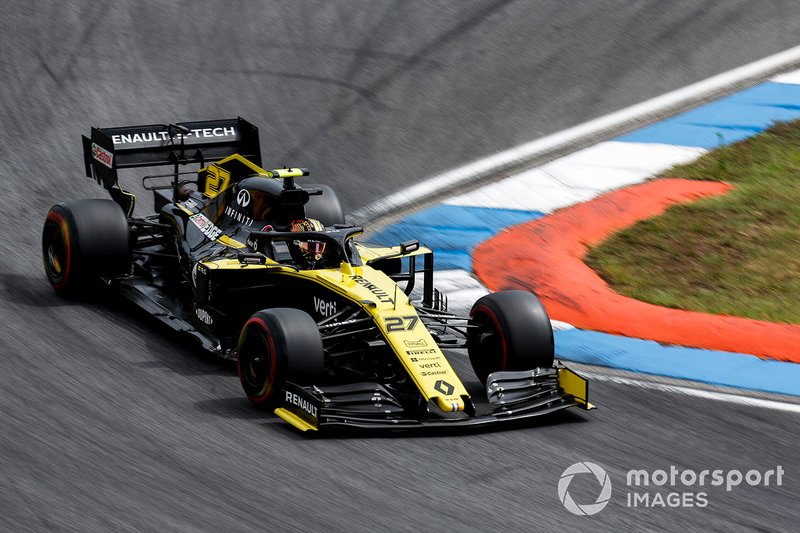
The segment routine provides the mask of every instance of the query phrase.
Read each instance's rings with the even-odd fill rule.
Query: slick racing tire
[[[326,228],[337,224],[345,224],[345,217],[340,202],[337,195],[333,189],[325,185],[315,184],[308,187],[318,188],[322,190],[322,195],[311,195],[305,207],[306,217],[319,220]]]
[[[474,371],[481,382],[485,383],[489,374],[498,371],[530,370],[539,367],[552,367],[554,360],[554,343],[552,327],[546,311],[535,294],[525,291],[513,290],[489,294],[479,299],[473,306],[470,312],[473,327],[468,330],[467,341],[468,352]]]
[[[50,209],[45,220],[42,236],[42,247],[44,268],[51,285],[59,295],[67,297],[75,296],[97,278],[124,274],[129,271],[131,262],[130,249],[131,238],[126,216],[117,203],[104,199],[84,199],[57,204]]]
[[[312,317],[303,311],[291,308],[275,308],[256,312],[246,323],[242,330],[238,345],[237,370],[243,389],[252,403],[267,408],[275,407],[279,399],[280,392],[287,380],[303,386],[318,383],[323,373],[324,355],[322,340],[315,322]]]

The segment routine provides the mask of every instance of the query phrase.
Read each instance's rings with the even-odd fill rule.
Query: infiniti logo
[[[250,204],[251,198],[249,191],[245,189],[241,189],[237,195],[237,200],[240,206],[245,207]]]
[[[577,463],[571,465],[563,472],[558,484],[558,494],[561,502],[567,510],[576,515],[593,515],[601,511],[607,504],[610,498],[612,489],[610,478],[604,469],[595,463],[586,461]],[[590,473],[594,475],[601,487],[600,493],[594,503],[588,504],[576,504],[569,493],[568,489],[573,477],[577,474],[585,474]]]

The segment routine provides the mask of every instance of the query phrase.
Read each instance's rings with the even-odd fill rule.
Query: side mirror
[[[415,240],[409,240],[411,241],[406,241],[400,244],[400,250],[403,255],[419,250],[420,246],[419,241]]]

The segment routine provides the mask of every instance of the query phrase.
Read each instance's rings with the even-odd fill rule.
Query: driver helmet
[[[321,259],[325,251],[326,243],[318,240],[299,240],[294,242],[298,247],[305,260],[313,264]],[[292,221],[291,226],[291,232],[297,232],[323,231],[324,227],[321,222],[315,219],[308,218]]]

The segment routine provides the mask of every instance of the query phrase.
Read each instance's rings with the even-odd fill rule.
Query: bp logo
[[[604,469],[595,463],[586,461],[570,465],[562,474],[558,484],[558,494],[561,502],[567,510],[576,515],[593,515],[600,512],[607,504],[610,498],[612,489],[610,478]],[[573,477],[578,474],[593,474],[601,488],[598,497],[594,503],[586,504],[577,504],[570,495],[568,490]]]

